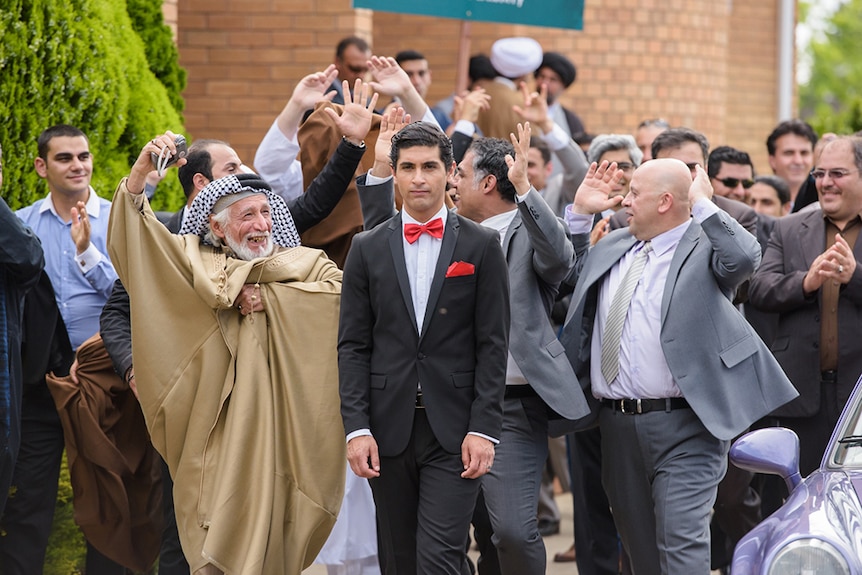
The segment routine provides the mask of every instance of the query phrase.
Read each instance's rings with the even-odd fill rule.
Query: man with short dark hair
[[[744,202],[746,192],[754,183],[754,166],[748,153],[729,146],[719,146],[710,153],[707,164],[707,172],[715,193],[720,196]]]
[[[505,376],[506,386],[503,404],[503,430],[495,457],[496,465],[482,480],[482,491],[491,521],[501,572],[525,575],[546,573],[546,555],[536,516],[542,473],[548,454],[548,414],[552,411],[567,419],[577,419],[589,412],[582,393],[564,382],[575,380],[570,364],[552,349],[558,342],[549,316],[561,281],[571,274],[576,262],[575,253],[563,223],[557,219],[527,178],[527,156],[530,128],[528,123],[519,133],[517,150],[509,143],[498,139],[484,138],[474,141],[459,164],[452,183],[460,196],[459,214],[496,231],[507,256],[513,329],[510,333],[510,352]]]
[[[53,286],[54,297],[73,351],[99,331],[98,316],[110,293],[116,274],[107,254],[107,230],[111,202],[99,197],[90,184],[94,164],[87,136],[77,127],[61,124],[47,128],[39,136],[37,142],[38,155],[34,160],[34,169],[47,182],[49,194],[15,213],[41,240],[45,258],[45,273]],[[0,539],[0,562],[9,573],[34,573],[42,570],[52,522],[65,437],[57,410],[43,375],[38,383],[28,387],[23,395],[22,410],[22,446],[13,478],[15,497],[8,500],[2,521],[4,534]],[[88,571],[122,572],[123,568],[103,555],[88,543],[87,564]]]
[[[331,102],[344,105],[345,101],[342,82],[346,81],[351,90],[357,80],[364,80],[369,68],[367,63],[372,54],[370,46],[364,39],[354,36],[349,36],[340,40],[337,45],[333,63],[337,71],[337,79],[333,80],[330,89],[336,92]]]
[[[786,182],[777,176],[757,176],[754,181],[754,185],[746,191],[746,201],[758,214],[777,218],[788,214],[791,208],[790,189]]]
[[[395,55],[395,61],[405,72],[421,97],[427,102],[427,94],[432,82],[432,73],[427,60],[423,54],[415,50],[403,50]],[[429,105],[430,111],[444,132],[452,121],[443,110]]]
[[[766,142],[770,166],[775,174],[786,182],[790,188],[791,202],[795,202],[796,197],[814,165],[813,152],[818,140],[817,134],[809,124],[799,119],[791,119],[779,123],[769,135]]]
[[[507,269],[497,234],[445,209],[446,184],[454,167],[451,142],[438,127],[419,121],[402,128],[392,139],[390,157],[392,172],[402,198],[402,211],[377,227],[354,236],[344,269],[338,352],[341,405],[350,467],[358,476],[369,478],[375,501],[383,570],[388,574],[436,572],[457,575],[466,569],[465,541],[480,484],[477,479],[492,469],[495,444],[500,441],[509,325]]]

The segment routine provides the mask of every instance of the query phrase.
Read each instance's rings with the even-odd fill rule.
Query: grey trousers
[[[494,534],[492,540],[497,550],[502,575],[543,575],[546,570],[547,557],[543,540],[538,531],[537,508],[543,468],[548,456],[547,429],[547,409],[544,402],[538,397],[503,399],[503,425],[500,443],[496,446],[494,464],[491,471],[481,478],[481,485]]]
[[[629,554],[635,575],[708,575],[710,571],[710,540],[709,531],[710,513],[716,497],[717,485],[725,473],[729,443],[713,437],[692,410],[688,408],[635,415],[623,414],[602,406],[599,420],[602,434],[602,479],[624,547]]]

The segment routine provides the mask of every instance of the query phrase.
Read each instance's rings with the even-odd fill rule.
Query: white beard
[[[257,250],[253,250],[247,247],[244,243],[234,241],[234,239],[227,234],[224,239],[229,248],[233,251],[237,258],[242,260],[247,261],[262,257],[267,257],[273,253],[275,247],[272,241],[271,233],[267,232],[263,232],[266,237],[266,242],[263,247],[263,251]],[[256,235],[263,235],[261,234],[253,234]]]

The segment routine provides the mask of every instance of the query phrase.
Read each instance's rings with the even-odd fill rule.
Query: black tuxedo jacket
[[[445,450],[457,454],[468,431],[500,438],[510,319],[507,268],[497,234],[450,212],[446,224],[441,250],[430,289],[422,335],[418,331],[405,262],[400,213],[372,230],[355,235],[344,269],[338,351],[342,415],[346,434],[366,428],[371,430],[382,456],[397,456],[407,447],[413,425],[417,387],[421,385],[428,419],[437,440]],[[455,261],[473,265],[473,273],[447,278],[447,271]]]

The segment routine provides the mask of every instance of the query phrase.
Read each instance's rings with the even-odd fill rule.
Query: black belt
[[[416,396],[416,400],[415,407],[418,409],[424,409],[425,407],[422,391],[418,391]]]
[[[505,392],[504,397],[508,399],[513,398],[517,398],[536,397],[538,394],[531,386],[527,384],[521,385],[507,385],[505,388]]]
[[[837,370],[826,370],[821,372],[821,381],[828,383],[837,383]]]
[[[689,404],[684,398],[676,397],[674,398],[652,399],[611,399],[603,398],[600,400],[601,404],[614,410],[626,414],[641,414],[653,411],[668,411],[679,409],[690,408]]]

